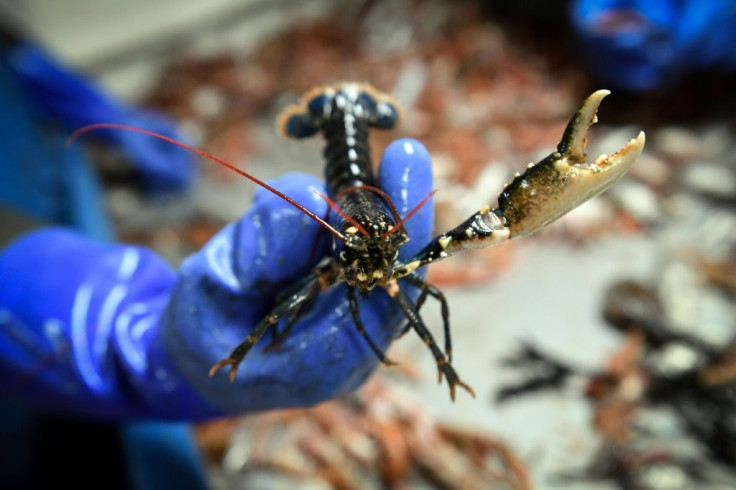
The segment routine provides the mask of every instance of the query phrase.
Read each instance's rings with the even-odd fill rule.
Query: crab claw
[[[521,237],[536,231],[609,188],[621,178],[641,154],[645,141],[643,131],[612,155],[601,155],[592,163],[586,163],[585,145],[588,128],[597,121],[596,113],[602,99],[609,94],[609,90],[599,90],[587,98],[568,124],[556,151],[537,163],[532,165],[522,174],[517,176],[504,190],[499,197],[499,210],[506,219],[511,238]]]

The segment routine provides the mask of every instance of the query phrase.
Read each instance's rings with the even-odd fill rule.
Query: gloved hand
[[[311,405],[348,392],[360,386],[379,362],[358,332],[349,313],[344,284],[322,294],[277,350],[262,351],[273,338],[267,333],[245,359],[233,384],[224,373],[210,379],[207,371],[241,341],[270,308],[277,293],[303,275],[329,249],[324,239],[311,265],[307,263],[315,236],[323,233],[319,225],[277,197],[260,189],[251,208],[242,219],[225,227],[203,249],[183,262],[178,276],[152,251],[137,246],[96,244],[63,229],[47,229],[23,237],[0,253],[0,370],[3,381],[0,391],[34,401],[49,409],[105,418],[151,417],[194,420],[236,412]],[[401,139],[389,146],[383,157],[378,180],[403,216],[429,192],[432,181],[429,155],[419,142]],[[404,324],[401,313],[381,288],[361,296],[361,315],[370,336],[385,350]],[[272,184],[319,215],[325,215],[327,204],[308,189],[312,187],[324,193],[323,184],[311,177],[295,174],[279,179]],[[433,211],[430,202],[405,224],[412,241],[403,247],[400,258],[412,257],[430,239]]]

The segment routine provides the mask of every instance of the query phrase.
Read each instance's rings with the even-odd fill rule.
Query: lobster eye
[[[349,248],[353,250],[366,250],[367,246],[365,241],[361,236],[357,235],[348,235],[344,244]]]

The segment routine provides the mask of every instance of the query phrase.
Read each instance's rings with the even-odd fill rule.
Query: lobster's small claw
[[[646,139],[643,132],[612,155],[601,155],[593,163],[586,163],[585,145],[588,128],[597,121],[596,113],[602,99],[609,94],[609,90],[599,90],[587,98],[568,124],[556,151],[537,163],[532,165],[522,174],[517,176],[504,190],[499,197],[499,211],[507,220],[511,239],[530,234],[562,216],[571,210],[606,190],[620,179],[637,159],[643,148]]]

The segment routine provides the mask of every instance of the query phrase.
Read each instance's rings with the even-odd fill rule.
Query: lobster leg
[[[353,321],[359,332],[364,338],[370,347],[382,363],[389,366],[398,364],[389,359],[381,349],[374,342],[367,332],[360,316],[358,299],[355,292],[355,288],[351,286],[347,286],[347,293],[349,305]]]
[[[496,394],[496,403],[504,403],[516,397],[545,390],[561,389],[567,380],[575,374],[585,374],[570,366],[540,351],[530,344],[524,344],[519,352],[506,359],[503,364],[517,370],[527,368],[531,373],[525,380],[517,384],[504,386]],[[586,373],[587,378],[593,376]]]
[[[275,330],[272,341],[263,349],[264,352],[278,350],[283,341],[289,336],[293,327],[296,323],[306,312],[309,308],[309,303],[303,304],[295,311],[290,315],[286,323],[281,331]]]
[[[442,315],[445,341],[445,354],[450,364],[452,361],[452,344],[449,317],[449,306],[443,293],[437,288],[429,283],[420,275],[416,273],[412,273],[403,278],[409,283],[421,289],[421,293],[415,305],[417,311],[419,311],[426,300],[427,296],[431,296],[440,302]]]
[[[486,205],[455,228],[435,238],[415,256],[405,263],[397,264],[393,271],[392,278],[402,278],[422,266],[445,258],[469,248],[480,248],[493,246],[508,239],[522,237],[540,229],[590,199],[601,193],[617,182],[633,164],[642,151],[645,141],[643,132],[611,156],[601,155],[592,163],[586,163],[585,145],[588,128],[597,121],[596,113],[601,101],[610,92],[600,89],[587,98],[568,124],[556,151],[535,164],[531,164],[523,174],[518,174],[499,196],[499,206],[496,210]]]
[[[303,307],[311,302],[323,291],[334,285],[337,281],[337,276],[334,272],[333,261],[328,261],[319,265],[316,270],[302,282],[300,288],[280,301],[255,327],[245,340],[233,349],[227,358],[214,365],[210,370],[209,375],[214,376],[221,368],[230,365],[229,378],[232,383],[236,376],[238,368],[249,351],[256,344],[269,328],[276,324],[281,319],[289,316],[298,318]]]
[[[416,308],[409,297],[402,290],[397,290],[391,294],[400,307],[411,326],[430,349],[436,361],[439,372],[439,379],[441,382],[443,374],[446,378],[450,389],[451,400],[455,401],[455,387],[459,386],[463,388],[475,398],[475,392],[470,386],[462,382],[452,366],[447,360],[440,349],[418,313]]]
[[[272,340],[263,350],[264,352],[278,349],[281,344],[289,335],[295,323],[305,315],[310,309],[312,305],[311,299],[302,303],[294,310],[290,314],[282,330],[277,330],[274,326],[274,334]],[[311,275],[309,275],[276,296],[276,304],[281,303],[301,290],[313,279]]]

